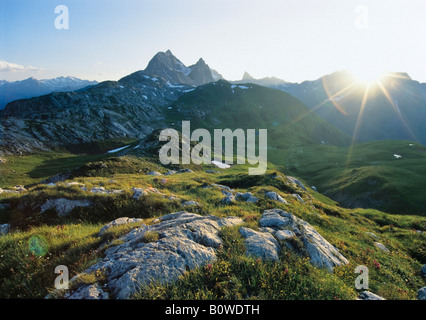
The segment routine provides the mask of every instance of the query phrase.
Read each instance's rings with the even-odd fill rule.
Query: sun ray
[[[367,103],[370,86],[366,86],[360,109],[357,120],[352,137],[351,145],[350,146],[346,163],[346,167],[348,166],[351,159],[353,148],[355,144],[358,134],[359,127],[362,121],[362,119],[366,103]]]
[[[391,105],[394,110],[398,115],[401,121],[412,137],[413,137],[414,141],[418,142],[418,140],[414,133],[408,124],[406,120],[402,114],[401,113],[399,109],[396,105],[389,92],[388,91],[380,81],[379,80],[378,85],[379,87],[386,98]]]
[[[324,89],[326,93],[328,98],[324,100],[320,103],[314,107],[309,110],[309,111],[301,115],[297,118],[292,121],[295,123],[299,121],[300,121],[311,113],[315,111],[328,102],[331,102],[337,110],[343,114],[343,115],[347,115],[346,111],[342,109],[334,99],[339,96],[341,95],[353,87],[356,83],[356,81],[345,87],[334,94],[332,95],[331,96],[330,91],[324,80],[322,80]]]

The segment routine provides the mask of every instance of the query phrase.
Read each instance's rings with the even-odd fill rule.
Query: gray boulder
[[[390,252],[388,248],[386,248],[383,244],[378,242],[374,242],[374,245],[379,249],[385,252]]]
[[[293,198],[294,197],[300,202],[304,204],[305,203],[302,197],[298,194],[292,194]]]
[[[92,202],[86,199],[78,200],[71,200],[63,198],[59,198],[57,199],[51,199],[46,201],[46,203],[41,206],[41,208],[40,212],[42,213],[50,209],[55,209],[58,215],[59,216],[63,217],[68,215],[74,208],[79,207],[87,207],[92,205]]]
[[[288,204],[288,202],[277,193],[275,192],[268,192],[264,195],[268,198],[272,200],[278,201],[285,204]]]
[[[132,198],[134,199],[138,199],[143,196],[147,194],[144,190],[145,189],[139,188],[134,187],[133,190],[134,193],[133,194]]]
[[[247,255],[261,258],[263,260],[267,260],[278,261],[279,257],[280,247],[277,240],[268,232],[261,232],[255,231],[249,228],[242,227],[240,229],[240,233],[245,240],[246,249]]]
[[[238,196],[238,198],[240,198],[249,203],[256,203],[258,200],[258,198],[254,197],[251,192],[247,192],[243,194],[239,193]]]
[[[418,300],[426,300],[426,287],[422,287],[422,288],[418,290],[417,296]]]
[[[275,235],[280,241],[284,241],[288,247],[293,248],[292,243],[296,240],[301,246],[300,248],[294,249],[297,253],[309,257],[312,264],[318,267],[322,267],[326,268],[330,271],[332,271],[334,267],[350,263],[347,259],[332,245],[317,232],[310,224],[303,220],[296,217],[292,214],[279,209],[273,209],[269,210],[265,210],[259,222],[261,226],[271,228],[275,230]]]
[[[4,235],[8,233],[10,228],[10,224],[1,224],[0,227],[0,235]]]
[[[216,259],[216,249],[223,243],[218,233],[222,227],[242,224],[244,220],[234,217],[221,218],[214,216],[203,216],[182,211],[163,216],[153,221],[152,225],[143,225],[132,230],[120,238],[117,245],[112,246],[105,250],[105,255],[103,259],[82,272],[89,274],[102,269],[106,274],[106,286],[113,298],[122,299],[127,299],[137,292],[142,285],[151,283],[152,281],[160,283],[168,283],[175,280],[187,271],[203,265]],[[158,240],[146,243],[143,239],[147,232],[158,234]]]
[[[199,206],[199,203],[195,201],[191,200],[190,201],[186,201],[182,203],[182,206],[186,207],[189,206]]]
[[[100,194],[106,194],[107,192],[107,190],[103,187],[93,187],[90,191],[91,193]]]
[[[229,192],[234,193],[234,190],[227,186],[213,183],[213,184],[210,185],[216,188],[218,188],[222,190],[225,190]]]
[[[296,185],[302,189],[302,190],[307,191],[306,187],[297,179],[291,176],[287,176],[287,177],[290,181],[292,183]]]
[[[150,171],[152,172],[148,172],[147,175],[151,175],[158,176],[163,175],[159,172],[155,171]]]
[[[426,277],[426,264],[422,266],[421,271],[421,275],[424,277]]]
[[[371,292],[367,291],[362,291],[364,292],[359,293],[358,299],[361,300],[385,300],[384,298]]]
[[[379,239],[378,236],[371,232],[365,232],[365,234],[377,240]]]
[[[226,204],[231,204],[235,202],[236,200],[235,196],[232,194],[230,194],[228,195],[220,201],[223,203]]]

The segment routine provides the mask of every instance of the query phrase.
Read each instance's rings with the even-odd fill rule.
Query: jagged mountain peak
[[[175,84],[185,84],[198,86],[210,82],[212,82],[222,77],[221,75],[209,67],[202,57],[195,64],[188,67],[183,63],[168,49],[166,52],[159,52],[152,58],[143,72],[150,76],[161,78],[166,81]]]

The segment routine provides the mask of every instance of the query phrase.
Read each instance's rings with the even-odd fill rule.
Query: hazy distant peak
[[[254,80],[254,79],[246,70],[243,75],[242,80]]]

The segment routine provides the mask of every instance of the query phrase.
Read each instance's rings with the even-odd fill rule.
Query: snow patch
[[[125,149],[131,146],[129,145],[119,148],[108,151],[106,152],[109,153],[115,153]]]
[[[229,164],[225,164],[215,160],[213,160],[212,163],[213,164],[220,168],[225,169],[230,168],[230,165]]]
[[[179,85],[174,85],[169,82],[167,82],[166,85],[171,88],[181,88],[185,86]]]

